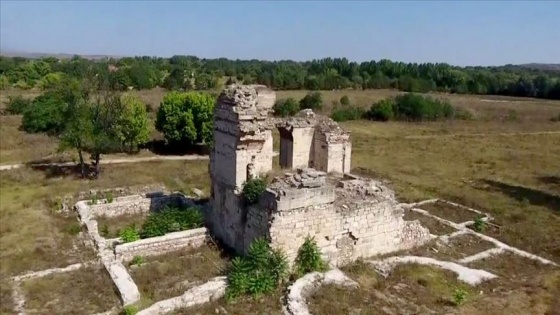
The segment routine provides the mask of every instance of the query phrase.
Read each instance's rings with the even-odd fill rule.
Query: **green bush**
[[[168,233],[197,228],[201,227],[203,224],[203,216],[197,208],[187,208],[169,207],[169,206],[157,212],[151,213],[143,224],[140,233],[140,238],[146,238],[160,236],[164,235]]]
[[[72,223],[66,226],[66,232],[71,235],[73,236],[78,235],[81,231],[81,226],[80,224],[76,222],[77,223]]]
[[[292,116],[296,114],[300,109],[300,106],[297,101],[293,98],[288,98],[286,99],[282,99],[277,101],[274,106],[274,114],[275,116],[284,117]]]
[[[110,192],[108,192],[105,194],[105,198],[107,202],[107,203],[111,203],[115,200],[114,199],[112,192],[108,191]]]
[[[473,113],[467,109],[459,108],[455,108],[454,114],[453,117],[454,119],[465,120],[472,120],[475,118]]]
[[[335,121],[340,122],[360,119],[364,117],[365,111],[362,109],[358,107],[352,106],[346,106],[348,107],[343,107],[335,108],[331,114],[331,118]]]
[[[300,109],[306,109],[319,110],[322,108],[323,104],[322,96],[320,92],[309,92],[305,97],[300,100]]]
[[[127,243],[136,241],[140,239],[140,237],[134,225],[131,225],[119,233],[119,236],[123,242],[123,243]]]
[[[23,97],[19,95],[17,96],[9,96],[7,101],[5,102],[6,108],[6,113],[12,115],[20,115],[24,113],[25,112],[32,102],[32,100]]]
[[[373,104],[370,109],[366,114],[366,117],[369,119],[379,121],[388,121],[394,118],[394,112],[395,102],[391,99],[385,99]]]
[[[46,93],[34,99],[23,113],[22,124],[22,129],[29,133],[38,133],[43,132],[51,134],[58,134],[63,130],[65,122],[64,112],[66,111],[67,105],[62,98],[54,93]]]
[[[283,252],[271,248],[269,244],[265,239],[259,238],[254,241],[250,246],[246,257],[237,257],[232,260],[232,264],[227,276],[228,282],[228,286],[226,292],[226,299],[231,300],[246,294],[257,296],[264,294],[270,293],[276,289],[281,282],[285,280],[288,274],[288,265],[286,257]]]
[[[347,95],[343,95],[340,99],[340,104],[343,105],[350,105],[350,103],[349,99]]]
[[[242,194],[247,204],[251,205],[257,203],[260,196],[266,189],[266,181],[261,178],[254,178],[246,181],[243,186]]]
[[[298,277],[300,277],[310,272],[319,271],[324,271],[327,265],[323,259],[322,259],[320,250],[318,247],[314,238],[307,237],[302,245],[298,250],[298,254],[295,261],[296,273]]]
[[[454,113],[454,108],[449,103],[428,97],[411,93],[406,94],[395,97],[395,101],[394,112],[397,119],[411,121],[431,121],[446,118],[452,118]]]
[[[474,221],[473,228],[475,231],[482,232],[486,229],[487,225],[487,222],[483,220],[483,217],[481,216],[477,216]]]

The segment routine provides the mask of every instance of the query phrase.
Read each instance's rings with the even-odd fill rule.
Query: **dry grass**
[[[434,267],[415,265],[397,266],[386,280],[374,273],[368,266],[359,263],[344,270],[361,286],[355,290],[344,289],[334,285],[327,285],[320,288],[309,300],[311,313],[316,314],[388,314],[383,309],[388,309],[395,313],[402,314],[429,314],[430,310],[438,314],[448,313],[453,307],[451,298],[455,288],[461,288],[472,294],[472,289],[457,280],[454,274]]]
[[[227,259],[222,252],[212,245],[208,245],[200,248],[188,250],[183,250],[162,255],[145,258],[145,263],[139,266],[130,266],[130,273],[133,279],[138,286],[142,296],[143,304],[148,304],[181,295],[190,288],[201,284],[216,276],[223,275],[227,267]]]
[[[435,219],[413,211],[405,211],[404,220],[408,221],[412,221],[417,220],[419,221],[421,225],[429,229],[430,233],[438,236],[452,233],[457,230]]]
[[[112,281],[106,271],[100,268],[88,268],[71,272],[47,276],[42,278],[25,281],[23,285],[24,294],[26,298],[26,314],[92,314],[107,311],[114,307],[119,305],[119,300]]]
[[[451,221],[455,223],[461,223],[474,220],[478,217],[478,214],[468,210],[458,207],[449,204],[441,201],[436,201],[438,202],[422,205],[418,207],[427,211],[431,214],[447,220]]]
[[[140,228],[146,219],[146,215],[138,214],[131,214],[129,215],[123,215],[115,217],[104,217],[106,216],[97,217],[96,220],[98,224],[98,228],[100,235],[106,238],[115,238],[119,237],[121,231],[130,226],[134,226],[136,228]]]
[[[246,297],[241,297],[232,302],[228,302],[223,298],[205,304],[197,307],[181,309],[169,314],[178,315],[197,315],[220,314],[245,315],[247,314],[270,315],[283,315],[281,299],[283,298],[283,292],[279,290],[272,294],[258,298]],[[323,313],[326,314],[333,314],[331,313]]]
[[[91,258],[87,251],[81,248],[74,249],[81,244],[74,233],[77,222],[75,217],[66,218],[52,213],[50,204],[56,196],[74,195],[81,191],[87,191],[91,189],[124,187],[157,183],[163,183],[171,190],[187,190],[193,187],[209,191],[209,179],[207,173],[207,161],[168,161],[164,162],[154,162],[103,166],[100,178],[94,181],[76,179],[72,176],[62,177],[56,176],[50,177],[49,173],[26,168],[0,172],[0,245],[1,249],[0,254],[0,272],[1,278],[18,274],[30,270],[39,270],[64,266]]]
[[[13,312],[13,308],[14,306],[12,296],[12,283],[6,279],[7,280],[0,280],[0,313],[1,315],[5,315],[12,314]]]

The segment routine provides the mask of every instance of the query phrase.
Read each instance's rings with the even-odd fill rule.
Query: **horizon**
[[[148,2],[56,2],[1,1],[0,6],[0,50],[2,54],[10,53],[120,57],[153,56],[168,58],[174,55],[190,55],[207,59],[225,58],[230,59],[274,61],[284,60],[303,61],[327,58],[344,58],[357,62],[386,59],[408,63],[446,63],[457,66],[495,66],[532,63],[549,64],[560,64],[560,36],[555,31],[560,28],[560,22],[553,12],[560,12],[560,2],[356,2],[319,1],[279,2]]]

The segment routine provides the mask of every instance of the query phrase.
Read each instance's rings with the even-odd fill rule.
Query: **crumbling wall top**
[[[273,107],[276,99],[275,92],[262,85],[237,85],[233,84],[224,88],[218,98],[218,104],[224,109],[228,109],[241,115],[259,116],[264,119],[271,113]]]
[[[278,191],[287,189],[302,188],[315,188],[324,186],[326,182],[326,172],[318,171],[312,168],[298,168],[293,172],[289,172],[285,173],[283,177],[279,176],[274,178],[269,187],[271,190]]]
[[[336,199],[336,203],[345,204],[350,204],[364,202],[377,202],[387,200],[394,200],[395,198],[394,192],[382,183],[373,179],[357,177],[352,175],[351,178],[339,181],[335,192],[337,197]]]

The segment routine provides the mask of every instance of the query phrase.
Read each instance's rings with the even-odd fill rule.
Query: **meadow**
[[[560,263],[560,122],[552,122],[551,118],[560,114],[560,101],[505,97],[433,94],[471,112],[475,119],[416,123],[402,122],[374,122],[361,120],[344,122],[343,126],[352,131],[352,172],[382,179],[395,191],[400,202],[418,201],[431,198],[444,198],[488,212],[495,217],[495,223],[499,228],[497,238],[509,244]],[[155,162],[103,166],[100,178],[94,181],[79,179],[50,170],[26,168],[1,172],[0,195],[0,280],[2,309],[11,302],[8,288],[9,278],[27,271],[63,266],[92,258],[88,251],[76,250],[77,221],[73,215],[65,216],[53,212],[52,203],[55,197],[75,194],[94,188],[107,188],[161,183],[171,190],[197,188],[208,191],[207,161],[163,161]],[[20,163],[48,158],[52,160],[72,160],[72,154],[58,154],[56,140],[42,135],[26,134],[18,129],[22,118],[18,116],[0,116],[0,164]],[[328,114],[343,95],[347,95],[352,105],[366,108],[378,100],[401,93],[393,90],[374,90],[362,91],[322,91],[325,106],[321,112]],[[550,273],[551,282],[536,294],[542,294],[544,300],[549,301],[549,295],[560,294],[560,273]],[[156,109],[164,94],[164,90],[132,92]],[[313,301],[315,308],[321,308],[320,304],[339,291],[333,288],[328,288]],[[305,95],[306,91],[277,91],[277,99],[292,97],[299,99]],[[398,273],[398,278],[417,277],[417,273],[402,271]],[[12,90],[2,94],[2,99],[19,92]],[[36,95],[37,91],[25,91],[26,96]],[[344,297],[346,303],[355,303],[350,297]],[[437,273],[436,280],[445,277],[435,271],[427,271]],[[142,155],[154,155],[145,150]]]

